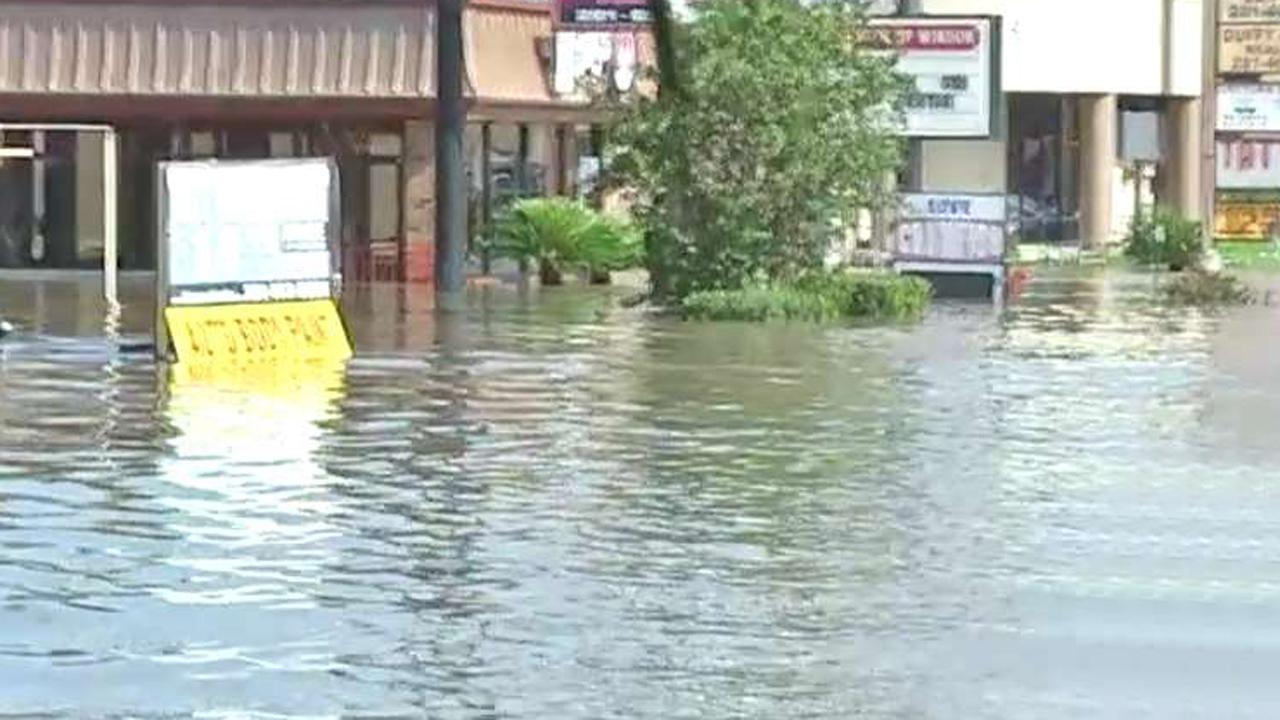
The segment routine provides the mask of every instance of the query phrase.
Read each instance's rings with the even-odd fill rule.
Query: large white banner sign
[[[898,53],[898,70],[914,79],[914,89],[906,99],[904,135],[910,137],[973,138],[990,137],[992,130],[994,96],[998,89],[994,87],[994,27],[991,18],[912,18],[874,18],[869,21],[864,41],[868,46]]]
[[[986,195],[918,193],[903,195],[902,209],[896,237],[895,256],[900,260],[947,262],[996,263],[1003,260],[1005,254],[1007,202],[1003,195]]]
[[[163,256],[170,305],[326,298],[331,295],[331,279],[335,271],[334,252],[336,174],[330,161],[319,159],[232,162],[202,161],[161,164]]]

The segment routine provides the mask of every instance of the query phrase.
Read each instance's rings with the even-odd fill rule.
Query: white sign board
[[[1217,144],[1217,187],[1221,189],[1280,189],[1280,141],[1226,140],[1219,140]]]
[[[1007,201],[1003,195],[942,194],[919,193],[904,195],[901,215],[897,230],[894,252],[896,259],[942,262],[998,263],[1003,260],[1006,248]]]
[[[180,305],[330,298],[336,266],[334,249],[337,226],[335,168],[329,160],[321,159],[228,162],[206,161],[161,163],[160,172],[163,291],[170,305]]]
[[[555,33],[553,87],[555,94],[562,97],[581,96],[581,84],[593,78],[598,82],[603,81],[622,92],[628,92],[635,86],[639,73],[639,51],[637,34],[627,31],[612,32],[594,31],[560,31]]]
[[[1247,85],[1219,85],[1217,93],[1217,130],[1225,132],[1273,132],[1280,131],[1280,86],[1249,84]]]
[[[898,56],[898,70],[914,80],[914,89],[906,99],[904,135],[908,137],[961,138],[982,138],[991,136],[995,89],[993,21],[989,18],[874,18],[869,21],[864,40],[870,47],[896,52]]]

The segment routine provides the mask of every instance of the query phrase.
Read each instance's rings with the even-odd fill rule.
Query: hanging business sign
[[[1280,25],[1228,25],[1219,28],[1219,72],[1228,75],[1243,75],[1272,74],[1280,72]]]
[[[990,18],[911,18],[872,18],[861,35],[860,41],[868,47],[897,53],[898,70],[913,79],[913,87],[905,101],[905,116],[902,134],[909,137],[960,138],[983,138],[992,135],[995,99],[998,89],[995,85],[995,22]]]
[[[1224,132],[1280,132],[1280,86],[1255,84],[1218,85],[1217,94],[1217,130]]]
[[[903,195],[901,212],[897,229],[894,253],[897,260],[977,263],[990,264],[1002,262],[1006,251],[1007,225],[1007,201],[1004,195],[912,193]]]
[[[653,17],[648,0],[559,0],[560,11],[559,16],[561,24],[580,27],[605,27],[623,25],[647,25],[652,23]]]
[[[1280,21],[1280,0],[1219,0],[1219,17],[1221,23],[1263,22]]]

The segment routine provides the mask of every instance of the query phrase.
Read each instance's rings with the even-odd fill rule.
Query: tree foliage
[[[681,297],[696,290],[733,289],[754,282],[787,278],[821,266],[830,243],[854,209],[879,207],[890,200],[883,179],[899,165],[901,149],[895,134],[904,84],[891,59],[865,51],[854,42],[864,20],[859,2],[804,3],[799,0],[702,0],[692,21],[665,34],[674,48],[663,77],[680,78],[678,92],[662,92],[658,98],[632,98],[610,138],[612,181],[635,192],[636,214],[646,233],[648,263],[656,296]]]

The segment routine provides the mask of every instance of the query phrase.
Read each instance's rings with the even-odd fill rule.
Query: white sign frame
[[[1008,200],[1005,194],[920,192],[902,194],[899,220],[895,230],[893,254],[896,260],[988,265],[1003,263],[1008,249]]]
[[[169,339],[164,316],[166,308],[171,306],[214,305],[299,300],[337,299],[341,285],[341,199],[339,170],[335,159],[321,157],[253,160],[193,160],[160,162],[156,167],[156,307],[155,326],[157,355],[165,358],[169,352]],[[273,169],[295,169],[300,167],[321,169],[328,174],[327,211],[323,232],[327,270],[322,274],[313,256],[319,252],[313,249],[307,251],[310,269],[305,274],[279,278],[259,277],[239,279],[217,279],[209,283],[185,284],[172,279],[174,257],[171,218],[173,199],[170,192],[170,173],[194,170],[214,173],[224,169],[256,169],[268,173]],[[211,218],[216,218],[218,227],[210,231],[243,229],[245,225],[213,206],[205,213]],[[272,225],[277,242],[289,244],[292,230],[283,223]],[[282,185],[276,184],[262,195],[263,203],[278,203]],[[315,244],[314,231],[309,231],[305,239],[308,244]]]
[[[905,16],[868,18],[868,31],[887,30],[896,32],[893,52],[898,53],[898,71],[913,78],[922,103],[934,99],[950,108],[906,107],[900,136],[919,139],[989,139],[997,133],[997,112],[1001,90],[999,67],[1000,51],[1000,18],[992,16],[955,15],[911,15]],[[963,113],[954,113],[957,97],[967,110]],[[966,31],[977,36],[971,45],[966,37]],[[953,111],[949,119],[945,113],[949,109]]]

